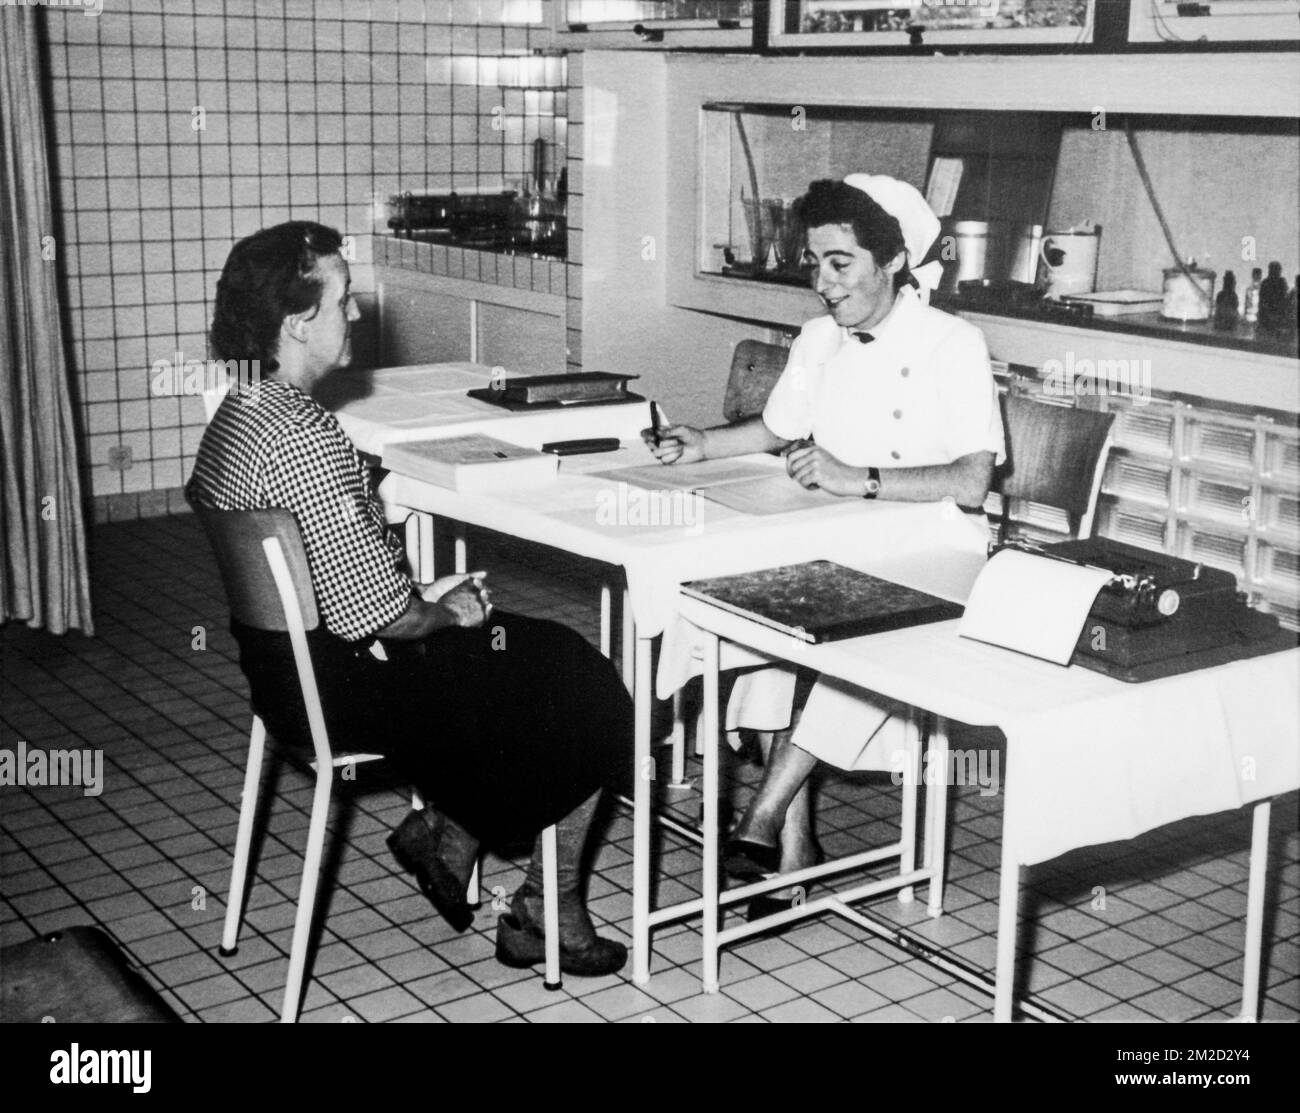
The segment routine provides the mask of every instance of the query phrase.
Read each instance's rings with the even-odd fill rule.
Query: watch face
[[[865,487],[865,497],[873,497],[878,494],[881,485],[879,480],[874,478],[866,480]]]

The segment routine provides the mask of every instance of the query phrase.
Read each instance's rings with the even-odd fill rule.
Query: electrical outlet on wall
[[[133,452],[130,446],[117,445],[108,450],[108,465],[111,469],[124,472],[133,466]]]

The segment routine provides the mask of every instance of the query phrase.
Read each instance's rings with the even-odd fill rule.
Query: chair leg
[[[559,954],[560,946],[558,908],[557,836],[555,824],[544,829],[542,833],[543,863],[543,879],[545,970],[544,987],[548,990],[558,990],[562,985]]]
[[[300,1006],[307,954],[330,802],[333,776],[332,766],[324,765],[318,769],[293,937],[291,947],[289,968],[281,1016],[282,1023],[296,1022]]]
[[[242,915],[248,864],[251,852],[252,830],[256,812],[265,749],[266,733],[265,725],[259,716],[254,715],[250,735],[248,759],[242,793],[236,843],[220,954],[225,957],[233,956],[237,951],[237,941]]]
[[[671,737],[672,757],[672,774],[669,787],[676,788],[688,787],[685,772],[685,753],[686,731],[684,716],[683,689],[678,689],[672,696],[672,708],[673,720]],[[701,741],[697,735],[696,744],[699,745]]]
[[[472,907],[477,908],[481,903],[480,879],[481,855],[480,851],[480,857],[476,858],[466,889],[466,901]]]

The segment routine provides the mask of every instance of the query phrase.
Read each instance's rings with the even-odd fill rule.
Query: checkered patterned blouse
[[[400,542],[386,531],[382,510],[370,487],[366,466],[334,416],[294,385],[270,378],[226,397],[202,438],[187,494],[193,503],[221,510],[284,508],[295,513],[304,543],[324,624],[329,631],[350,642],[366,638],[401,615],[412,597],[412,584],[401,568],[404,561]]]

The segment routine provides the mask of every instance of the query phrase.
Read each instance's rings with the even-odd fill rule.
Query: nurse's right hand
[[[665,464],[691,463],[705,460],[705,431],[686,425],[675,425],[666,428],[642,430],[642,438],[660,463]]]

